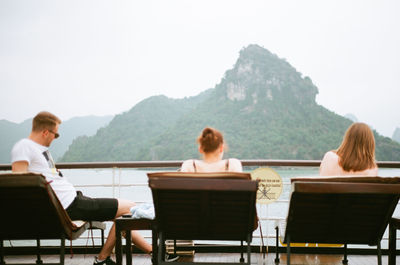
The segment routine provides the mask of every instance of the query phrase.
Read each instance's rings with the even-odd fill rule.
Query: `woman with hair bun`
[[[197,139],[199,146],[198,150],[202,156],[202,160],[198,160],[192,159],[184,161],[181,167],[181,172],[218,172],[225,171],[238,172],[242,172],[242,167],[241,162],[237,159],[232,158],[223,160],[223,156],[225,145],[222,133],[215,129],[214,128],[206,127],[201,134]]]
[[[347,129],[340,147],[336,150],[330,151],[325,154],[320,166],[320,175],[323,176],[358,175],[377,176],[378,170],[375,160],[375,141],[373,133],[367,124],[363,123],[354,123]]]

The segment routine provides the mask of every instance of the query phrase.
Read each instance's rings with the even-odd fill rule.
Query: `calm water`
[[[151,192],[147,184],[147,173],[155,171],[132,169],[75,169],[73,170],[63,170],[63,175],[87,196],[96,197],[114,197],[126,199],[138,202],[152,202]],[[272,167],[281,177],[284,185],[282,193],[278,201],[268,204],[262,204],[257,206],[258,214],[262,222],[262,230],[264,237],[264,244],[274,245],[274,240],[276,219],[285,218],[288,210],[288,202],[290,191],[290,178],[304,176],[318,176],[318,168],[294,168]],[[400,176],[400,169],[379,169],[379,175],[387,177]],[[259,228],[254,234],[253,244],[260,244],[260,232]],[[74,245],[84,245],[88,244],[86,239],[74,240]],[[12,245],[26,245],[27,241],[12,241]],[[58,241],[47,241],[42,243],[44,245],[51,245],[58,244]],[[140,231],[146,237],[150,237],[150,231]],[[177,169],[168,168],[158,171],[173,171]],[[250,172],[256,168],[245,168],[245,172]],[[395,213],[396,216],[400,216],[399,206]],[[385,249],[387,242],[383,241],[381,246]],[[111,228],[111,222],[106,227]],[[265,239],[266,235],[268,235],[269,239]],[[33,241],[28,244],[35,244]]]

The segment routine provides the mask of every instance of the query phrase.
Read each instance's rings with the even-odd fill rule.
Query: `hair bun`
[[[213,138],[214,134],[214,133],[213,129],[210,128],[208,127],[204,129],[201,135],[204,138],[211,138],[209,137]]]
[[[205,137],[206,137],[211,134],[213,135],[214,133],[213,129],[208,127],[207,126],[204,130],[203,128],[202,136]]]
[[[222,143],[223,145],[223,137],[221,133],[217,130],[209,127],[205,127],[207,128],[204,128],[201,135],[197,140],[200,145],[202,150],[205,152],[210,152],[215,151]]]

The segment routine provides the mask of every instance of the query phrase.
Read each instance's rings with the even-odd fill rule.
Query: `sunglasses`
[[[54,136],[56,139],[59,138],[60,134],[52,131],[53,130],[48,130],[49,132],[54,134]]]

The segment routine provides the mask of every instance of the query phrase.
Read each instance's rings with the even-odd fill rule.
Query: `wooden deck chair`
[[[0,264],[5,264],[3,252],[3,240],[37,240],[37,262],[32,264],[42,264],[40,256],[40,239],[61,239],[60,256],[60,262],[55,264],[64,264],[65,246],[65,239],[72,240],[77,239],[86,229],[100,229],[102,233],[102,241],[104,241],[104,234],[105,224],[98,222],[86,222],[80,221],[72,222],[67,213],[62,206],[50,185],[42,175],[30,173],[11,173],[7,174],[0,174],[0,211],[2,216],[0,219]]]
[[[284,241],[287,245],[287,264],[290,264],[290,244],[295,242],[344,244],[344,258],[343,263],[347,265],[347,244],[366,244],[370,246],[377,246],[378,254],[378,264],[382,265],[380,243],[383,235],[398,202],[400,194],[400,178],[364,177],[318,177],[314,178],[292,178],[292,190],[287,218]]]
[[[250,264],[251,241],[254,228],[256,195],[258,182],[250,180],[250,174],[244,173],[194,173],[172,172],[165,172],[148,174],[150,187],[152,192],[155,209],[155,222],[159,243],[157,257],[158,265],[165,265],[165,240],[214,240],[247,242],[247,257],[246,264]],[[244,264],[242,263],[232,263],[210,262],[205,264]],[[187,264],[193,262],[179,262],[179,264]],[[241,261],[244,262],[242,249]]]

